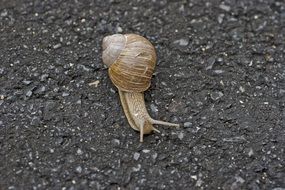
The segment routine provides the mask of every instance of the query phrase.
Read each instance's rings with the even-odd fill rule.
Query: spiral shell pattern
[[[156,54],[155,49],[151,43],[145,38],[141,36],[134,34],[117,34],[108,36],[103,39],[103,61],[109,68],[109,76],[114,85],[119,89],[123,91],[130,92],[142,92],[148,89],[150,85],[156,62]]]

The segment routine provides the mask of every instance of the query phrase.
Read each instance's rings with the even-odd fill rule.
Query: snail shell
[[[151,78],[154,71],[155,66],[156,62],[156,55],[155,50],[153,46],[148,40],[141,36],[134,34],[128,34],[124,35],[120,34],[116,34],[114,35],[105,37],[103,41],[103,61],[109,68],[109,75],[111,80],[116,87],[123,91],[130,92],[142,92],[148,89],[151,83]]]

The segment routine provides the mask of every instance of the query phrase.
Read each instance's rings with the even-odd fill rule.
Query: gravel
[[[285,127],[285,58],[285,2],[280,0],[198,1],[134,0],[130,1],[114,0],[57,1],[27,0],[23,1],[11,0],[1,0],[0,5],[0,169],[0,185],[1,189],[133,189],[256,189],[285,190],[285,184]],[[144,136],[144,143],[139,143],[139,133],[130,127],[123,113],[117,91],[108,76],[108,72],[101,59],[101,45],[103,37],[114,33],[136,33],[145,36],[154,44],[157,51],[158,62],[150,87],[145,93],[147,108],[156,119],[180,123],[180,128],[156,126],[161,132]]]

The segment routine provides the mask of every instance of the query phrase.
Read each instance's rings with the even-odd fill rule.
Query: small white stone
[[[98,87],[98,86],[100,82],[101,81],[97,80],[88,84],[90,86],[94,86],[95,88]]]
[[[150,106],[151,110],[153,113],[157,113],[158,111],[158,109],[156,105],[152,104]]]
[[[78,155],[82,155],[83,153],[83,151],[79,148],[78,150],[77,148],[77,153]]]
[[[119,139],[113,139],[113,143],[116,145],[120,145],[120,143]]]
[[[156,159],[158,155],[156,152],[152,155],[153,160],[157,160]]]
[[[231,7],[223,4],[220,4],[219,7],[220,8],[225,11],[227,11],[227,12],[231,10]]]
[[[61,44],[59,43],[55,45],[52,47],[55,49],[57,49],[61,47]]]
[[[196,186],[200,187],[202,185],[203,181],[200,179],[198,179],[196,183]]]
[[[2,11],[0,15],[3,17],[7,16],[8,15],[8,11],[4,9],[3,13]]]
[[[184,38],[174,41],[174,44],[177,44],[181,46],[187,46],[189,44],[189,40]]]
[[[119,25],[116,29],[118,33],[124,32],[123,31],[123,30]]]
[[[134,160],[138,160],[140,156],[140,153],[136,152],[135,152],[133,156]]]
[[[65,92],[63,92],[62,95],[64,97],[69,96],[69,93]]]
[[[140,171],[141,167],[141,164],[138,164],[137,167],[133,167],[133,171],[135,172]]]
[[[147,149],[145,149],[141,151],[144,153],[149,153],[151,151]]]
[[[220,25],[223,21],[225,15],[223,14],[219,14],[218,17],[218,22]]]
[[[78,173],[81,173],[82,171],[82,167],[80,166],[79,165],[76,169],[77,174]]]
[[[184,133],[180,132],[178,135],[178,137],[181,141],[184,137]]]
[[[243,92],[241,93],[245,92],[245,88],[241,86],[239,88],[240,92]]]
[[[192,123],[190,122],[185,122],[184,125],[185,129],[186,128],[192,127]]]
[[[197,175],[192,175],[191,178],[195,180],[197,180]]]
[[[254,153],[252,148],[251,147],[248,153],[248,156],[251,157],[252,157]]]

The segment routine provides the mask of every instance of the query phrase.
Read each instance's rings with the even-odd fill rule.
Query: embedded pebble
[[[178,44],[180,46],[187,46],[189,44],[189,40],[184,38],[177,40],[174,41],[174,44]]]
[[[110,88],[110,92],[114,94],[115,93],[117,92],[112,88]]]
[[[113,139],[112,141],[114,145],[120,145],[120,140],[116,139]]]
[[[178,137],[181,141],[184,137],[184,133],[180,132],[178,135]]]
[[[97,80],[95,81],[87,84],[90,86],[95,86],[93,87],[97,88],[100,82],[101,81]]]
[[[158,156],[158,152],[157,154],[156,152],[152,154],[152,158],[154,162]]]
[[[251,147],[248,153],[248,156],[251,157],[254,155],[253,149]]]
[[[81,173],[82,172],[82,168],[83,167],[80,166],[76,167],[76,171],[77,173]]]
[[[1,17],[4,17],[8,15],[8,11],[4,9],[1,13],[1,15],[0,13]]]
[[[222,57],[218,57],[220,58],[217,58],[217,62],[219,62],[219,63],[223,62],[224,59]]]
[[[192,127],[192,123],[190,122],[186,122],[182,125],[186,128]]]
[[[229,189],[240,189],[242,184],[246,181],[242,178],[243,177],[237,176],[236,175],[235,180],[231,185],[231,188]]]
[[[219,7],[221,9],[228,12],[229,11],[231,10],[231,7],[223,4],[220,4]]]
[[[198,179],[195,185],[199,187],[202,185],[203,181],[200,179]]]
[[[54,153],[55,150],[53,148],[49,148],[50,153]]]
[[[55,144],[57,145],[61,145],[64,141],[64,140],[61,136],[59,137],[55,140]]]
[[[214,57],[210,57],[207,61],[208,65],[206,68],[206,70],[208,70],[212,69],[215,62],[215,58]]]
[[[42,93],[46,91],[46,87],[44,86],[40,87],[36,92],[37,93]]]
[[[87,66],[80,64],[78,64],[77,67],[79,69],[81,69],[88,72],[90,71],[90,67],[89,69]],[[98,82],[98,84],[99,84],[99,83]]]
[[[26,94],[27,97],[31,97],[33,93],[32,92],[30,89]]]
[[[116,27],[116,32],[119,33],[123,32],[123,29],[119,26]]]
[[[35,117],[32,118],[31,125],[36,126],[38,126],[40,123],[40,118],[35,116]]]
[[[241,86],[239,88],[240,92],[243,92],[241,93],[245,92],[245,88]]]
[[[64,97],[71,95],[70,94],[66,92],[63,92],[62,95]]]
[[[151,104],[150,106],[151,110],[153,113],[157,113],[158,111],[157,105],[156,107],[154,104]]]
[[[215,101],[221,98],[224,94],[222,92],[218,91],[214,92],[213,91],[210,95],[211,99]]]
[[[40,80],[41,82],[45,81],[48,77],[50,75],[46,74],[42,74],[44,75],[41,75]]]
[[[136,152],[135,151],[133,158],[135,159],[133,160],[138,160],[140,156],[140,153]]]
[[[27,85],[28,85],[33,82],[28,80],[23,80],[22,82]]]
[[[244,136],[236,136],[238,137],[227,138],[223,138],[223,141],[226,142],[236,142],[245,141],[246,140]]]
[[[197,178],[198,180],[197,175],[193,175],[189,177],[193,178],[191,179],[197,180]]]
[[[141,167],[141,164],[138,164],[137,167],[133,167],[133,171],[136,172],[140,171]]]
[[[224,70],[214,70],[213,72],[216,74],[221,74],[225,72]]]
[[[223,14],[219,14],[218,17],[218,22],[220,25],[223,21],[225,15]]]
[[[75,162],[76,158],[75,159],[75,155],[70,154],[66,156],[66,159],[68,163],[72,163]]]
[[[280,95],[284,95],[285,93],[285,89],[279,89],[279,93]]]
[[[53,48],[56,49],[60,48],[61,46],[60,42],[59,44],[54,45]]]
[[[141,151],[144,153],[149,153],[151,151],[147,149],[145,149]]]
[[[83,153],[83,151],[79,148],[78,150],[77,148],[77,153],[78,155],[82,155]]]

